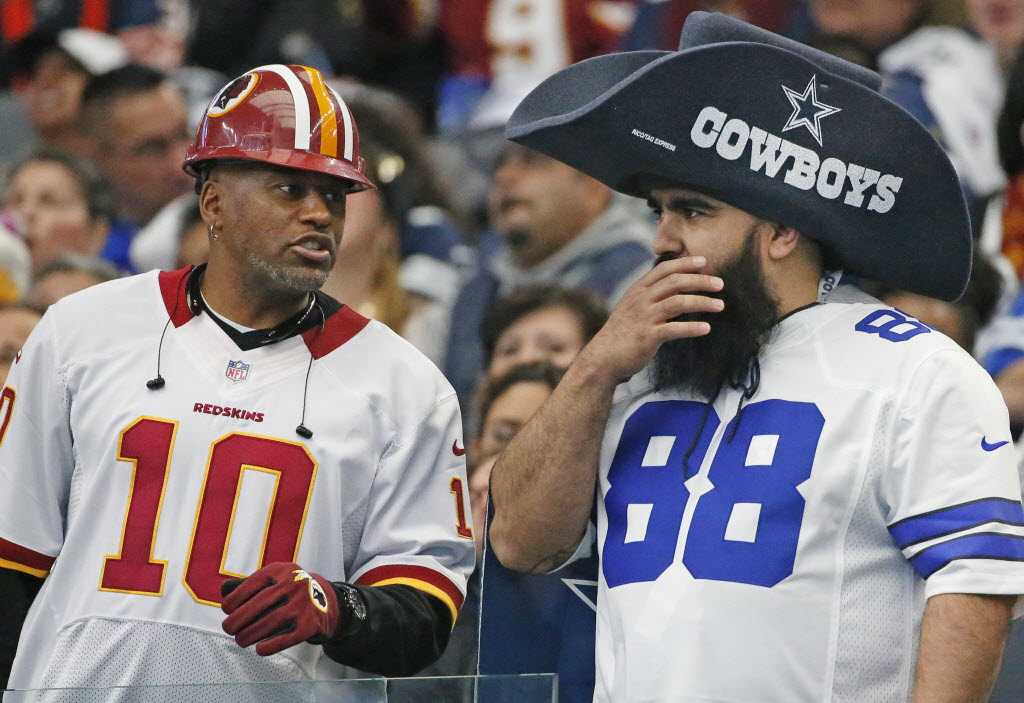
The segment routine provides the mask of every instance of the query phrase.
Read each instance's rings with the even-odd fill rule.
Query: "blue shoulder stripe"
[[[1024,526],[1024,508],[1020,502],[1001,498],[986,498],[958,505],[907,518],[889,526],[889,530],[894,540],[901,549],[931,539],[943,536],[991,522]]]
[[[963,559],[988,559],[1014,561],[1024,561],[1024,537],[999,533],[984,532],[972,534],[950,540],[925,549],[910,558],[909,562],[921,577],[925,579],[954,560]]]

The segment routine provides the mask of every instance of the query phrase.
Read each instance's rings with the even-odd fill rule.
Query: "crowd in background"
[[[957,303],[945,303],[859,281],[870,292],[951,336],[987,367],[1004,394],[1016,432],[1024,428],[1024,174],[1024,0],[326,0],[1,0],[0,163],[4,172],[0,233],[0,372],[3,377],[30,331],[51,303],[84,287],[153,268],[172,269],[205,261],[208,236],[189,177],[180,169],[184,151],[208,102],[229,79],[257,65],[294,62],[323,70],[355,115],[369,177],[379,188],[349,196],[345,236],[325,292],[397,331],[441,367],[460,395],[465,413],[474,517],[482,525],[489,470],[495,456],[543,401],[573,357],[596,332],[622,291],[653,263],[649,247],[655,224],[644,206],[553,160],[504,141],[502,127],[518,101],[549,74],[573,62],[618,49],[673,49],[688,12],[704,9],[729,13],[882,72],[885,94],[927,125],[950,155],[962,182],[978,244],[968,293]],[[0,683],[5,680],[13,650],[0,652]]]

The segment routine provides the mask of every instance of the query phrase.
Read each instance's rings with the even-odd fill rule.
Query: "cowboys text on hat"
[[[749,169],[774,178],[778,177],[787,161],[792,160],[791,166],[783,174],[784,183],[807,192],[813,188],[824,198],[835,199],[843,195],[845,204],[855,207],[864,207],[869,189],[874,188],[874,192],[866,202],[868,211],[885,213],[892,209],[904,178],[830,157],[823,159],[816,152],[775,135],[735,117],[730,120],[726,113],[713,106],[706,106],[698,115],[690,131],[690,138],[696,146],[706,149],[714,148],[722,158],[732,161],[740,159],[749,150]]]

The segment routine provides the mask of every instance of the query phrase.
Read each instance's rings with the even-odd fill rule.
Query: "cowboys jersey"
[[[239,647],[222,630],[220,583],[274,562],[294,562],[329,579],[365,585],[406,584],[431,594],[457,615],[474,562],[458,402],[448,382],[422,355],[380,323],[367,320],[325,296],[316,296],[321,321],[298,334],[278,329],[279,342],[260,331],[231,334],[187,295],[189,270],[145,274],[91,288],[53,305],[31,336],[9,376],[0,407],[0,565],[47,577],[25,623],[10,684],[19,688],[296,680],[337,677],[341,667],[326,658],[321,647],[305,643],[266,658]],[[158,358],[164,387],[150,389]]]
[[[598,541],[601,557],[598,604],[596,702],[790,703],[794,701],[887,702],[909,699],[925,598],[944,593],[1024,594],[1024,514],[1005,407],[993,383],[964,350],[920,322],[862,295],[853,300],[810,306],[784,318],[760,360],[761,380],[755,396],[741,403],[741,390],[725,389],[711,406],[675,391],[655,392],[642,374],[618,389],[601,454]]]

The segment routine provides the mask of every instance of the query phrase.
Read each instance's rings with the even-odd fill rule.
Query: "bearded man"
[[[627,194],[646,198],[658,222],[655,267],[633,286],[542,407],[497,460],[491,479],[491,546],[505,566],[527,572],[552,571],[597,547],[601,564],[598,586],[595,702],[754,703],[901,701],[950,703],[986,700],[996,675],[1013,603],[1024,590],[1024,514],[1005,407],[991,380],[958,345],[920,322],[840,282],[845,271],[934,297],[956,299],[969,275],[971,240],[966,209],[953,168],[934,139],[908,114],[879,96],[876,74],[720,15],[692,14],[677,52],[632,52],[588,60],[556,74],[526,98],[511,119],[506,134]],[[587,521],[597,495],[597,535]]]

